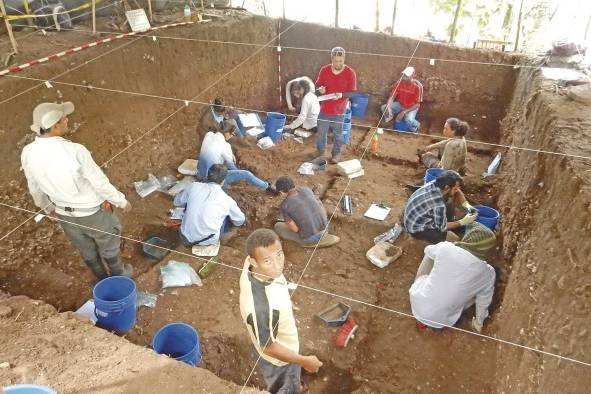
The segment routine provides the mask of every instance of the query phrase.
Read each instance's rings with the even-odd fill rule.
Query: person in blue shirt
[[[231,226],[241,226],[245,221],[245,216],[234,200],[221,189],[228,172],[224,165],[214,164],[209,169],[207,175],[207,183],[195,182],[176,195],[174,201],[174,207],[185,207],[185,213],[182,220],[180,231],[180,238],[184,245],[189,247],[196,245],[214,245],[220,241],[226,241],[237,233],[229,230]]]
[[[236,160],[231,145],[226,141],[233,136],[229,133],[213,132],[207,132],[203,141],[198,159],[197,176],[201,178],[205,178],[211,166],[215,164],[222,164],[228,167],[228,171],[224,186],[228,187],[237,182],[243,180],[258,188],[265,190],[273,194],[277,194],[274,187],[270,183],[260,179],[251,172],[247,170],[241,170],[236,167]]]

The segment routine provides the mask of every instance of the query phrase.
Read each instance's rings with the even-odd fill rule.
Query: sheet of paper
[[[126,12],[126,17],[128,21],[133,32],[142,32],[147,30],[151,28],[150,24],[147,17],[144,8],[139,8],[141,9],[131,10]]]
[[[239,114],[238,116],[242,125],[244,128],[257,127],[262,127],[262,125],[260,121],[260,119],[256,113],[247,113],[245,114]]]
[[[338,98],[337,93],[330,93],[332,94],[327,94],[319,96],[318,97],[318,101],[334,100]]]
[[[261,127],[254,127],[247,130],[246,133],[251,136],[258,136],[263,133],[264,133],[265,130]]]
[[[376,204],[372,204],[365,213],[364,216],[370,218],[382,221],[385,220],[391,209],[392,208],[386,207],[382,207]]]

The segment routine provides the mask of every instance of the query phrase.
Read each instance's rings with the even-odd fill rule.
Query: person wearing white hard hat
[[[58,220],[65,233],[80,253],[84,261],[98,280],[117,275],[131,276],[133,269],[129,264],[122,264],[120,254],[120,241],[121,225],[111,206],[120,208],[129,213],[131,206],[123,194],[116,189],[93,159],[90,152],[83,145],[69,141],[63,137],[68,131],[68,116],[74,112],[74,106],[70,101],[61,104],[51,103],[41,103],[33,110],[33,123],[30,128],[38,135],[34,141],[24,147],[21,156],[21,162],[28,184],[29,191],[33,198],[35,205],[42,209],[51,220]]]
[[[423,86],[418,80],[414,79],[415,69],[410,66],[403,70],[401,78],[397,81],[392,90],[389,98],[386,104],[382,105],[381,109],[384,114],[384,118],[385,122],[390,122],[394,117],[396,121],[405,121],[411,131],[417,131],[420,125],[416,118],[420,105],[423,100]]]

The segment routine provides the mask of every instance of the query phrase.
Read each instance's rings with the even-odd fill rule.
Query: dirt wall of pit
[[[446,45],[400,37],[392,37],[384,34],[332,28],[306,23],[300,23],[281,36],[281,70],[284,81],[303,75],[315,79],[321,66],[330,62],[330,49],[335,46],[342,46],[349,52],[346,62],[356,70],[358,79],[358,90],[370,94],[369,116],[378,116],[379,106],[386,101],[393,85],[409,62],[409,57],[415,53],[410,65],[417,69],[417,77],[424,85],[424,105],[419,114],[422,132],[440,133],[446,118],[454,116],[467,121],[473,126],[469,138],[487,141],[496,141],[498,137],[499,122],[505,116],[505,109],[511,99],[516,73],[512,67],[483,65],[478,63],[497,63],[516,64],[516,56],[502,53],[450,47]],[[466,62],[461,63],[436,60],[434,65],[430,65],[430,59],[452,59]],[[288,47],[313,48],[319,51],[309,51],[301,49],[292,49]],[[368,53],[381,54],[375,56]]]
[[[499,199],[502,212],[503,253],[513,266],[505,292],[503,303],[493,323],[500,337],[534,348],[587,362],[591,353],[591,342],[589,333],[591,302],[591,274],[589,267],[591,248],[591,162],[553,155],[511,150],[503,163],[504,189]],[[564,95],[555,93],[552,81],[544,80],[536,69],[523,69],[520,74],[513,102],[504,126],[504,143],[563,153],[591,156],[591,119],[589,107],[570,100]],[[499,392],[564,393],[580,392],[581,388],[591,386],[591,376],[587,371],[588,367],[565,360],[533,353],[509,350],[499,352],[497,364]]]
[[[270,93],[277,87],[277,62],[273,49],[247,45],[231,45],[183,40],[187,38],[267,44],[276,34],[275,25],[270,19],[236,14],[211,23],[160,30],[158,34],[176,39],[130,38],[92,49],[49,63],[26,70],[18,75],[45,80],[54,78],[53,88],[35,87],[41,82],[7,77],[0,79],[0,101],[11,99],[1,105],[2,122],[0,133],[0,202],[36,211],[20,168],[20,156],[23,146],[35,137],[29,130],[34,106],[43,101],[73,101],[77,109],[70,119],[71,139],[87,146],[98,164],[109,162],[104,169],[112,183],[133,200],[136,195],[132,182],[147,178],[149,172],[158,175],[175,174],[177,165],[196,155],[195,125],[206,107],[195,103],[185,106],[184,100],[191,99],[202,102],[211,102],[215,96],[223,96],[228,104],[266,110],[277,103],[277,98]],[[0,288],[12,294],[21,294],[45,301],[61,309],[73,309],[72,294],[84,294],[87,290],[86,278],[79,278],[80,256],[65,238],[59,226],[29,221],[0,243]],[[31,52],[37,57],[57,52],[56,47],[69,46],[73,42],[91,42],[93,37],[80,38],[80,33],[65,32],[47,38],[35,35],[26,40],[27,48],[45,48]],[[0,206],[4,219],[0,225],[1,237],[32,215]],[[160,222],[164,219],[148,209],[123,218],[124,228],[133,229],[134,221]],[[167,101],[154,97],[116,93],[118,89],[151,95],[178,98],[178,101]],[[64,85],[56,82],[80,84],[88,87]],[[139,228],[133,236],[143,237]],[[63,76],[59,75],[72,68],[77,68]],[[112,90],[101,91],[92,87]]]

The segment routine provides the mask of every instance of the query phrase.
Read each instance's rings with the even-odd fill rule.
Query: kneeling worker
[[[184,245],[188,247],[196,245],[204,246],[217,244],[220,240],[225,241],[234,236],[235,232],[230,231],[230,225],[241,226],[245,221],[245,216],[235,201],[221,189],[227,174],[227,169],[223,165],[215,164],[209,168],[207,175],[207,183],[194,182],[175,196],[174,205],[178,207],[186,207],[180,230],[180,238]]]
[[[475,221],[477,216],[475,209],[469,203],[461,190],[462,182],[461,176],[455,171],[447,170],[434,181],[426,184],[413,193],[409,199],[404,209],[404,224],[407,232],[415,238],[434,244],[447,240],[454,241],[459,239],[458,235],[448,230],[456,230]],[[459,220],[455,220],[455,206],[462,206],[468,213]]]
[[[473,329],[481,333],[484,321],[488,316],[488,308],[493,298],[495,279],[495,270],[483,260],[488,252],[494,248],[496,240],[493,232],[479,223],[472,223],[459,243],[443,242],[433,245],[428,245],[425,249],[425,255],[418,269],[415,281],[409,291],[412,312],[416,319],[425,325],[435,328],[455,325],[463,311],[475,304],[476,308],[475,316],[472,320]]]
[[[292,179],[287,176],[280,176],[276,182],[276,190],[284,199],[280,206],[280,213],[285,221],[276,223],[274,228],[278,235],[283,239],[295,242],[306,248],[315,247],[318,243],[318,247],[326,247],[334,245],[340,241],[339,237],[326,233],[325,230],[328,224],[327,213],[321,201],[316,197],[311,189],[307,187],[296,187]]]
[[[323,364],[313,355],[304,356],[300,354],[298,332],[287,281],[283,273],[285,257],[279,237],[270,229],[257,229],[248,238],[246,242],[247,255],[240,279],[240,312],[256,351],[260,357],[258,363],[269,392],[274,393],[296,394],[302,392],[301,373],[302,366],[307,372],[316,373]]]

